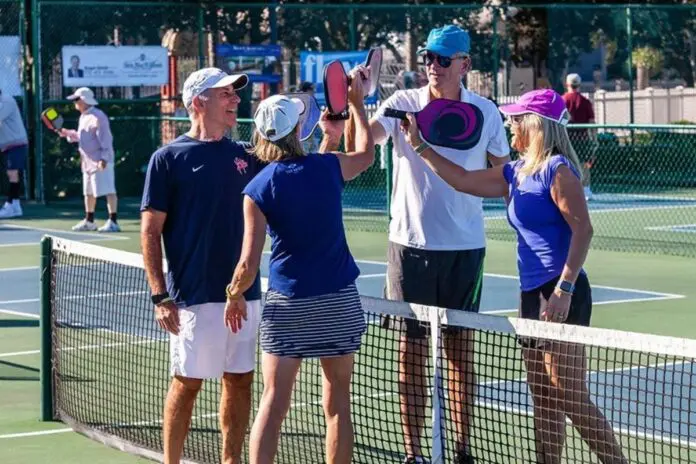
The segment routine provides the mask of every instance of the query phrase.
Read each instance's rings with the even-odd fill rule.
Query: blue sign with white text
[[[281,58],[281,46],[276,44],[268,45],[255,45],[233,44],[226,44],[221,44],[216,47],[216,55],[222,57],[259,57],[272,56],[277,58]]]
[[[367,57],[368,51],[319,52],[318,52],[300,51],[300,78],[302,82],[310,82],[314,84],[315,92],[315,97],[321,106],[326,105],[323,85],[323,73],[326,65],[335,60],[340,60],[347,72],[359,64],[363,64]],[[365,99],[365,103],[377,103],[377,91],[374,95],[370,96]]]

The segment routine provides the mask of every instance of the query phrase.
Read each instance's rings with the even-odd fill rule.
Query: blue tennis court
[[[676,361],[659,363],[642,367],[635,366],[616,369],[589,372],[588,377],[590,393],[595,403],[599,407],[610,422],[620,424],[626,429],[622,433],[658,441],[684,445],[690,448],[696,449],[696,367],[693,362]],[[486,398],[485,405],[500,410],[529,415],[533,414],[532,398],[526,383],[522,378],[516,380],[479,384],[478,397]]]

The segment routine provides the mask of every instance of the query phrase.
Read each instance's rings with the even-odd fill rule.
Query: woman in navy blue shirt
[[[258,272],[267,229],[272,241],[268,290],[260,324],[264,392],[250,435],[250,460],[252,464],[271,464],[276,454],[282,422],[288,411],[295,379],[303,358],[319,358],[324,372],[323,402],[327,426],[326,443],[326,463],[350,463],[352,454],[353,433],[350,415],[350,388],[354,354],[359,348],[367,325],[355,283],[359,271],[348,248],[343,225],[341,195],[345,181],[356,177],[373,163],[375,151],[363,103],[362,79],[353,74],[349,94],[350,107],[357,130],[356,151],[349,153],[304,154],[298,135],[298,120],[303,109],[301,100],[278,95],[262,101],[255,115],[254,154],[268,164],[244,189],[245,233],[240,260],[228,289],[226,322],[235,332],[245,317],[246,306],[243,294]],[[329,131],[340,135],[342,123]],[[332,124],[324,118],[324,126]]]
[[[520,315],[524,318],[589,326],[592,304],[590,283],[582,267],[588,252],[593,231],[582,187],[579,161],[569,139],[566,127],[568,116],[562,97],[551,89],[527,92],[516,104],[503,106],[499,109],[511,119],[512,147],[521,155],[519,160],[486,170],[469,171],[451,162],[423,143],[412,114],[402,125],[410,144],[415,147],[429,167],[456,190],[477,196],[497,198],[508,195],[508,220],[518,235],[518,264],[521,287]],[[531,343],[525,342],[523,349],[529,384],[534,400],[535,433],[537,462],[547,464],[560,463],[565,439],[565,417],[569,417],[576,429],[603,463],[627,463],[610,425],[602,413],[592,402],[586,383],[586,359],[583,345],[560,342]]]

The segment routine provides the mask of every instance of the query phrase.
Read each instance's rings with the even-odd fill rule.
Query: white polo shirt
[[[400,119],[384,117],[384,108],[390,108],[413,112],[421,111],[429,101],[429,85],[421,88],[397,91],[381,105],[374,118],[383,126],[387,134],[393,141],[393,188],[391,196],[391,220],[389,228],[389,240],[400,245],[421,249],[440,250],[464,250],[484,248],[486,243],[485,238],[482,199],[456,191],[432,171],[409,144],[399,129]],[[461,101],[475,105],[483,112],[484,126],[478,145],[469,150],[460,150],[438,147],[433,147],[438,153],[468,170],[487,169],[487,153],[500,157],[508,156],[510,150],[501,115],[493,102],[461,87]]]

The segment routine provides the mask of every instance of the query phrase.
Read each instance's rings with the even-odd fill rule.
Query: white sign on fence
[[[166,84],[169,79],[168,53],[166,47],[156,46],[63,46],[62,51],[62,60],[63,86],[68,87],[93,86],[97,87],[120,86],[160,85]]]
[[[21,51],[20,38],[17,36],[0,36],[0,89],[5,95],[20,96],[23,94],[20,78]]]

